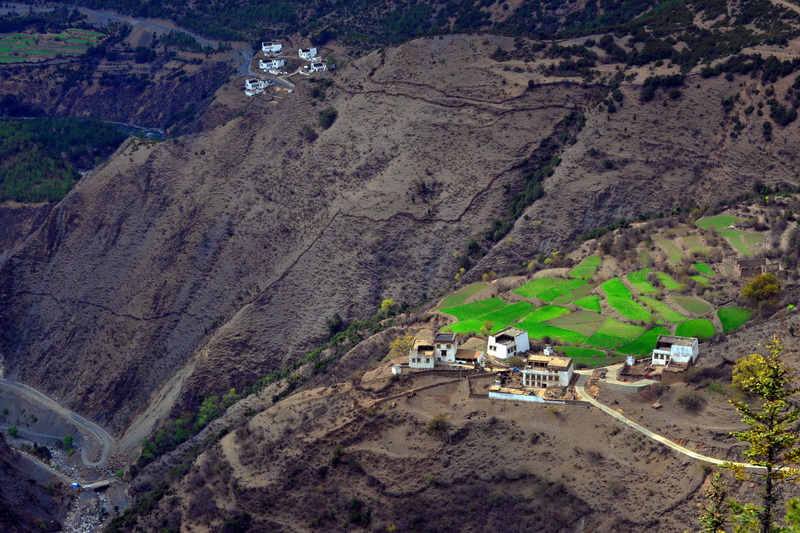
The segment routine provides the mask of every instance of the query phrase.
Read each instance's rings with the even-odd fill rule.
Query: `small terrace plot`
[[[531,298],[550,289],[567,283],[567,280],[554,278],[539,278],[533,280],[522,286],[517,288],[512,291],[516,294],[526,298]]]
[[[442,331],[448,331],[456,333],[476,333],[480,332],[483,326],[487,321],[492,323],[491,334],[503,329],[514,323],[529,314],[533,308],[533,305],[527,302],[518,302],[513,304],[499,308],[493,311],[475,318],[455,323],[445,327]]]
[[[585,335],[572,331],[561,328],[542,322],[530,322],[526,320],[514,325],[517,327],[526,330],[531,338],[553,342],[578,345],[583,343],[586,339]]]
[[[576,301],[589,295],[596,286],[595,284],[587,283],[555,299],[551,303],[559,305],[565,305]]]
[[[682,238],[684,244],[689,251],[695,253],[706,254],[710,251],[701,243],[698,235],[690,235]]]
[[[717,216],[705,217],[695,222],[695,225],[702,228],[709,229],[715,229],[717,230],[729,227],[742,219],[729,215],[715,215]]]
[[[629,298],[615,297],[612,296],[608,298],[608,305],[615,309],[623,316],[634,321],[638,321],[651,322],[655,320],[652,315],[648,310]]]
[[[623,283],[619,278],[612,278],[600,285],[600,287],[605,294],[609,297],[630,298],[632,297],[632,293]]]
[[[672,263],[678,263],[682,260],[683,254],[679,248],[669,239],[661,235],[654,235],[652,240],[668,254],[668,260]]]
[[[583,280],[571,280],[537,294],[537,297],[547,302],[551,302],[559,297],[568,293],[585,285],[587,282]]]
[[[597,256],[588,256],[578,265],[571,270],[568,275],[573,278],[587,280],[591,278],[596,272],[601,263],[601,258]]]
[[[680,290],[682,287],[682,285],[667,274],[660,272],[656,272],[656,275],[660,283],[668,290]]]
[[[542,322],[556,318],[570,313],[569,309],[563,307],[552,305],[545,305],[529,314],[525,320],[529,322]]]
[[[713,323],[707,319],[694,319],[682,323],[677,326],[676,331],[676,336],[695,337],[701,341],[704,341],[714,336],[716,333]]]
[[[452,316],[461,321],[467,320],[481,316],[489,312],[506,305],[502,299],[498,298],[494,298],[448,308],[441,309],[441,312]]]
[[[723,327],[723,333],[726,333],[743,325],[752,315],[752,311],[748,309],[739,307],[722,307],[717,312]]]
[[[656,341],[659,335],[669,335],[670,333],[668,329],[658,326],[643,333],[635,339],[619,348],[616,352],[626,355],[646,355],[652,352],[653,348],[655,347]]]
[[[610,318],[608,318],[592,336],[587,339],[584,344],[598,348],[613,350],[619,346],[629,342],[643,333],[644,328],[640,326],[635,326],[623,323]]]
[[[549,324],[565,329],[577,332],[588,336],[593,334],[606,318],[601,314],[590,311],[577,311],[572,313],[567,314],[548,320]]]
[[[695,263],[694,268],[701,274],[710,277],[714,277],[715,273],[707,263]]]
[[[573,302],[576,306],[592,311],[601,312],[602,309],[600,304],[601,298],[596,295],[591,295],[586,297],[578,299]]]
[[[649,268],[645,268],[627,275],[628,280],[641,294],[654,294],[657,288],[647,281],[647,276],[651,269]]]
[[[687,296],[674,295],[672,298],[676,304],[690,313],[702,315],[711,311],[712,307],[708,304],[698,299]]]
[[[444,308],[458,306],[464,304],[465,301],[478,292],[488,286],[488,284],[484,282],[477,282],[472,284],[468,285],[446,297],[441,303],[440,307]]]
[[[665,303],[661,301],[651,298],[642,295],[639,299],[644,305],[648,307],[659,315],[664,319],[670,322],[677,323],[687,320],[688,318],[676,312]]]

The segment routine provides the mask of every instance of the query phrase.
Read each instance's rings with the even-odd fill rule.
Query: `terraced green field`
[[[727,238],[732,247],[735,248],[738,252],[747,257],[751,257],[753,254],[751,250],[747,247],[742,239],[745,235],[740,235]]]
[[[653,241],[667,253],[669,262],[678,263],[683,259],[683,254],[679,248],[669,239],[661,235],[653,235]]]
[[[710,277],[714,277],[716,274],[707,263],[695,263],[694,268],[701,274]]]
[[[664,319],[670,322],[677,323],[687,320],[688,318],[676,312],[665,303],[661,301],[644,296],[638,298],[643,304],[659,315]]]
[[[763,232],[747,232],[742,238],[744,243],[751,251],[755,251],[763,246],[766,234]]]
[[[724,228],[726,228],[741,220],[740,218],[729,215],[715,215],[717,216],[705,217],[695,222],[695,225],[702,228],[709,229],[709,228],[718,230]]]
[[[585,367],[590,368],[594,368],[613,364],[625,360],[621,357],[609,357],[604,351],[588,348],[566,346],[564,347],[554,347],[557,352],[573,359],[576,368],[580,368]]]
[[[660,283],[668,290],[679,290],[682,288],[682,284],[673,279],[672,277],[665,273],[660,272],[656,272],[656,275]]]
[[[603,283],[600,287],[607,296],[609,297],[632,298],[632,293],[619,278],[612,278]]]
[[[466,300],[484,288],[488,286],[488,283],[482,282],[478,282],[468,285],[449,295],[443,299],[440,305],[440,308],[462,305]]]
[[[710,253],[709,252],[708,248],[703,245],[700,241],[699,236],[695,235],[691,235],[683,237],[683,241],[684,245],[688,248],[689,252],[704,254]]]
[[[752,311],[748,309],[739,307],[725,307],[718,309],[717,313],[723,326],[723,333],[726,333],[743,325],[752,315]]]
[[[506,305],[506,303],[500,298],[489,299],[462,305],[453,307],[444,308],[439,311],[450,315],[461,321],[467,320],[479,317]]]
[[[649,268],[645,268],[626,275],[628,280],[637,290],[643,294],[652,294],[656,292],[656,287],[647,281],[647,275],[651,269]]]
[[[677,326],[676,331],[676,336],[695,337],[702,341],[714,336],[716,333],[713,323],[707,319],[694,319],[682,323]]]
[[[721,229],[723,230],[718,230],[718,233],[722,236],[726,238],[731,237],[740,236],[745,234],[745,232],[740,230],[734,229]]]
[[[653,260],[651,256],[648,251],[644,250],[640,250],[637,255],[637,258],[640,264],[644,267],[648,267],[653,264]]]
[[[552,305],[545,305],[529,314],[525,320],[531,322],[542,322],[556,318],[570,313],[569,309],[563,307]]]
[[[701,285],[707,285],[709,282],[708,278],[700,275],[693,275],[689,277]]]
[[[592,283],[587,283],[575,289],[566,294],[561,295],[550,303],[560,305],[565,305],[573,302],[579,299],[584,298],[589,295],[596,285]]]
[[[616,352],[626,355],[646,355],[652,352],[653,348],[655,347],[656,341],[659,335],[669,335],[670,331],[662,327],[658,326],[644,332],[638,337],[632,341],[620,347]]]
[[[583,343],[586,339],[585,335],[579,333],[554,326],[544,322],[530,322],[525,320],[516,324],[515,327],[528,331],[529,337],[539,340],[545,340],[549,339],[549,342],[561,343],[578,345]]]
[[[623,316],[634,321],[640,321],[651,322],[655,320],[651,313],[646,309],[630,298],[624,298],[611,296],[607,299],[609,306],[615,309]]]
[[[547,302],[551,302],[557,298],[583,286],[587,284],[586,280],[577,279],[575,280],[571,280],[552,288],[538,294],[537,297]]]
[[[596,329],[604,322],[606,317],[596,312],[581,310],[552,319],[547,321],[550,324],[565,329],[578,332],[587,336],[593,334]]]
[[[495,333],[511,325],[531,313],[533,309],[533,305],[527,302],[519,302],[497,309],[481,316],[452,324],[441,329],[444,331],[448,331],[456,333],[479,333],[483,326],[487,321],[492,323],[491,333]]]
[[[554,278],[538,278],[540,279],[535,279],[513,290],[514,293],[527,298],[531,298],[536,296],[541,293],[553,288],[567,283],[567,280]]]
[[[580,264],[573,268],[568,274],[572,278],[588,280],[594,275],[602,262],[600,256],[589,256],[582,260]]]
[[[578,299],[573,302],[576,306],[592,311],[601,312],[602,310],[600,303],[601,299],[598,295],[591,295],[586,297]]]
[[[585,340],[584,344],[598,348],[612,350],[618,347],[629,342],[643,333],[644,328],[627,324],[608,318],[592,336]]]
[[[705,314],[711,311],[712,307],[707,303],[691,297],[678,295],[673,295],[672,298],[679,306],[690,313],[699,314]]]

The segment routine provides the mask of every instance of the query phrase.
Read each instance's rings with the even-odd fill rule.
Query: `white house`
[[[672,363],[687,364],[692,364],[696,363],[699,353],[698,338],[683,337],[664,335],[659,335],[655,346],[652,353],[652,364],[665,366]]]
[[[421,330],[416,337],[412,348],[409,353],[409,367],[416,369],[433,369],[435,365],[436,355],[435,342],[435,338],[431,330]]]
[[[546,388],[549,387],[567,387],[573,376],[573,362],[572,358],[546,355],[532,355],[528,358],[526,367],[522,371],[522,382],[524,387]]]
[[[265,89],[269,87],[272,83],[268,80],[256,79],[245,79],[245,87],[244,91],[247,96],[253,96],[257,94],[263,93]]]
[[[259,60],[259,68],[266,71],[282,68],[286,64],[284,59],[271,58],[270,60],[269,58],[265,60]]]
[[[318,52],[316,47],[308,49],[299,49],[298,53],[300,58],[307,60],[311,60],[317,56]]]
[[[527,331],[512,327],[509,327],[489,337],[487,350],[489,355],[502,359],[506,359],[527,351],[530,349],[529,339]]]
[[[327,66],[325,63],[321,62],[315,62],[310,64],[309,70],[312,72],[318,72],[325,71],[327,70]]]
[[[456,362],[456,354],[458,350],[458,343],[455,333],[450,333],[440,332],[435,335],[434,341],[436,358],[437,361]]]
[[[276,54],[282,51],[282,44],[279,42],[262,42],[262,51],[266,54]]]

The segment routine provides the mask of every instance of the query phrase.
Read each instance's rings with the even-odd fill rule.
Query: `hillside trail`
[[[786,0],[771,0],[772,3],[786,8],[800,14],[800,7]]]

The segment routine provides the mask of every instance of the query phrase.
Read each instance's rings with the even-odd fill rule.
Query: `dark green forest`
[[[28,120],[0,119],[0,201],[11,200],[23,202],[58,201],[65,196],[80,177],[79,171],[91,168],[114,151],[126,137],[116,126],[92,119],[52,118],[36,118]]]

